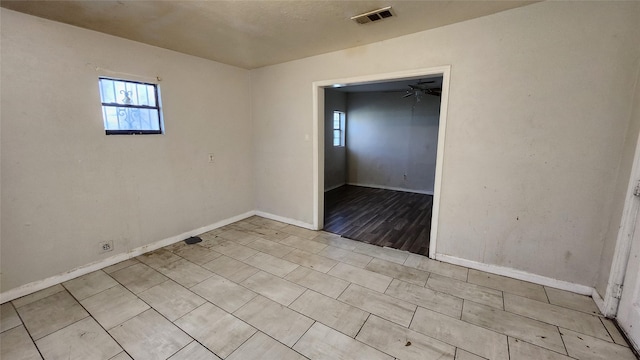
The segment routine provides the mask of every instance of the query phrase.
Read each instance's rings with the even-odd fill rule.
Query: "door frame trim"
[[[640,134],[637,140],[631,174],[628,183],[627,191],[621,220],[606,290],[601,303],[597,298],[593,297],[603,315],[610,318],[616,316],[620,299],[615,296],[618,291],[618,284],[623,284],[630,255],[634,231],[640,231],[640,229],[635,229],[636,217],[638,216],[640,208],[640,202],[635,199],[633,193],[638,180],[640,180]]]
[[[439,121],[433,204],[429,250],[429,258],[435,258],[437,241],[439,212],[440,208],[440,198],[442,183],[442,173],[444,158],[444,152],[450,80],[451,65],[442,66],[402,71],[336,79],[312,82],[313,114],[313,226],[317,231],[324,227],[324,218],[323,214],[324,208],[324,89],[328,88],[399,80],[418,79],[422,77],[440,74],[443,78]]]

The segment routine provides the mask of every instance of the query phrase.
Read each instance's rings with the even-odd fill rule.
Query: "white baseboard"
[[[346,185],[346,183],[343,183],[333,186],[330,187],[325,189],[324,191],[326,192],[336,189],[345,185]]]
[[[29,283],[13,289],[0,293],[0,304],[7,302],[32,293],[61,283],[120,262],[166,246],[196,235],[242,220],[251,216],[255,215],[256,211],[252,211],[222,220],[210,225],[199,228],[133,249],[126,253],[122,253],[97,261],[45,279]]]
[[[258,216],[277,221],[304,228],[312,230],[318,230],[320,229],[315,229],[313,225],[308,223],[293,219],[284,217],[261,211],[255,211],[254,214]]]
[[[478,262],[443,254],[436,254],[436,259],[445,262],[491,273],[538,284],[572,292],[583,295],[593,296],[595,289],[591,287],[539,275],[511,268]]]
[[[599,310],[605,317],[611,317],[612,315],[613,314],[608,314],[608,312],[606,308],[604,299],[603,299],[595,288],[593,288],[593,292],[592,292],[591,296]]]
[[[410,189],[395,187],[384,186],[375,184],[369,184],[353,183],[349,182],[348,185],[358,186],[365,187],[382,189],[389,190],[406,192],[422,194],[430,195],[434,195],[434,191],[432,190],[418,190]]]

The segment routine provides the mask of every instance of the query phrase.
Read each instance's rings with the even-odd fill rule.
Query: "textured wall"
[[[251,112],[248,103],[250,76],[248,71],[3,9],[1,13],[2,50],[1,87],[2,94],[1,173],[1,253],[2,291],[52,276],[95,261],[217,222],[254,209]],[[132,74],[151,80],[160,75],[166,135],[140,136],[105,136],[98,87],[98,76],[128,77]],[[99,241],[114,241],[114,252],[99,254]],[[208,163],[208,153],[215,153],[215,163]],[[96,72],[95,67],[106,68],[113,72]]]
[[[325,157],[325,174],[324,189],[331,189],[346,183],[346,147],[333,147],[333,111],[341,111],[346,113],[347,109],[347,94],[342,92],[335,91],[327,89],[325,92],[325,135],[324,139]]]
[[[403,92],[361,92],[359,93],[350,93],[348,99],[348,130],[347,135],[348,145],[347,149],[348,159],[348,183],[427,193],[433,193],[438,135],[440,97],[424,95],[420,102],[415,102],[414,98],[402,98]]]
[[[312,82],[447,65],[452,65],[443,171],[437,252],[479,262],[509,267],[549,277],[591,286],[595,285],[600,257],[614,204],[615,178],[619,171],[640,55],[639,2],[543,2],[477,19],[378,43],[259,69],[252,71],[253,108],[262,110],[253,114],[256,135],[255,165],[257,209],[308,223],[313,223],[313,142],[308,140],[313,124]]]

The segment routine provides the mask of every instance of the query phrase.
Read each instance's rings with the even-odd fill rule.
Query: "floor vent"
[[[381,20],[394,16],[393,12],[391,10],[391,6],[386,7],[371,11],[351,17],[351,20],[353,20],[360,24],[364,24]]]

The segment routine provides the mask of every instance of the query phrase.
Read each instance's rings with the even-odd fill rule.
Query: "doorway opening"
[[[450,66],[317,82],[313,84],[314,104],[314,227],[339,234],[345,237],[382,246],[387,246],[435,257],[437,241],[437,224],[440,199]],[[340,122],[340,114],[346,114],[346,126]],[[347,140],[341,142],[339,136]]]
[[[412,80],[394,81],[325,89],[325,185],[324,230],[354,240],[428,256],[434,186],[442,76],[438,75]]]

